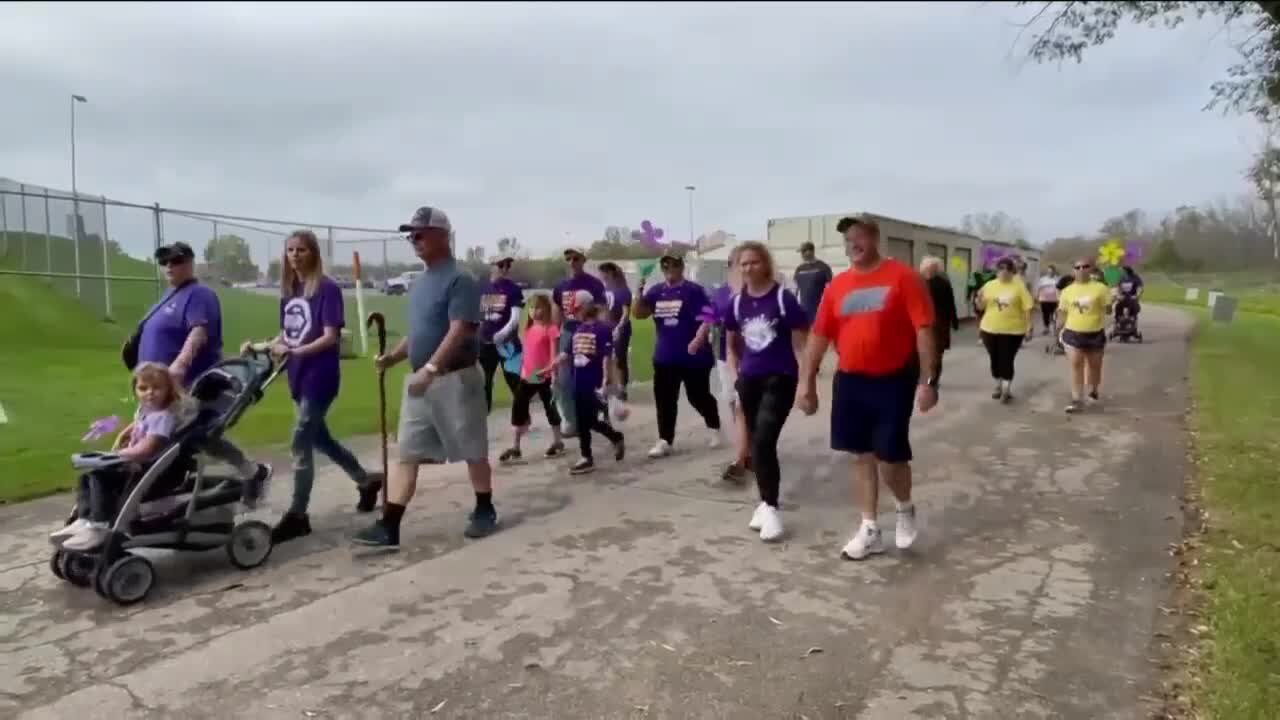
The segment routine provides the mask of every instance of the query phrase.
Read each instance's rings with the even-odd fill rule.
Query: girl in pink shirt
[[[499,456],[500,463],[508,464],[522,461],[521,439],[528,432],[531,421],[530,405],[535,394],[541,401],[553,434],[553,443],[543,454],[550,459],[564,453],[564,446],[561,431],[561,417],[553,401],[552,384],[557,365],[559,329],[552,321],[551,302],[546,295],[535,295],[531,301],[527,325],[523,339],[523,355],[520,374],[521,380],[514,393],[512,407],[513,445]]]

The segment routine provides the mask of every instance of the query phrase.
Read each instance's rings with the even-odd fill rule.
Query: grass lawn
[[[108,439],[91,447],[80,441],[92,420],[114,414],[126,420],[135,410],[128,377],[119,359],[119,348],[156,296],[154,284],[122,281],[112,283],[113,311],[118,323],[106,323],[85,305],[53,289],[42,279],[0,275],[0,307],[5,311],[0,326],[0,400],[10,422],[0,426],[0,502],[19,501],[71,488],[75,479],[68,460],[71,453],[108,446]],[[328,416],[331,429],[339,437],[378,433],[378,390],[370,358],[344,360],[341,394]],[[234,353],[243,340],[269,338],[278,330],[278,297],[219,287],[224,323],[224,353]],[[260,405],[248,412],[230,436],[247,449],[289,442],[294,410],[282,377]],[[387,319],[389,344],[396,342],[404,325],[404,298],[367,294],[365,312],[381,311]],[[640,322],[633,337],[633,381],[645,381],[651,377],[652,323]],[[404,372],[403,366],[388,376],[388,415],[393,428],[398,411],[398,391]],[[111,260],[113,272],[132,275],[150,272],[151,265],[123,258]],[[356,334],[360,323],[354,298],[347,298],[347,327]],[[509,405],[509,394],[502,380],[495,382],[495,405]]]
[[[1280,318],[1280,314],[1240,313],[1230,325],[1209,322],[1207,310],[1195,309],[1197,328],[1192,347],[1192,375],[1194,447],[1208,525],[1201,558],[1206,650],[1195,704],[1210,717],[1226,720],[1274,719],[1280,703],[1280,470]]]

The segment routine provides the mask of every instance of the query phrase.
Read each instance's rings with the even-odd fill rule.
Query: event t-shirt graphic
[[[312,329],[312,313],[310,303],[305,299],[298,296],[289,300],[285,305],[282,315],[282,336],[285,344],[291,347],[297,347],[305,343]]]

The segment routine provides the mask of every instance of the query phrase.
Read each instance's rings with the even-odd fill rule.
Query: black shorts
[[[1062,333],[1062,342],[1067,347],[1086,352],[1100,352],[1105,349],[1106,341],[1106,331],[1088,332],[1080,332],[1064,329]]]
[[[833,450],[857,454],[873,453],[878,460],[887,463],[903,463],[911,461],[913,456],[909,440],[910,419],[913,413],[920,374],[919,366],[914,365],[890,375],[875,376],[839,371],[833,379],[831,419],[831,446]]]

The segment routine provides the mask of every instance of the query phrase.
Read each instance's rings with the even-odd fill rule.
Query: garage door
[[[913,248],[913,242],[905,239],[890,237],[888,240],[888,255],[909,265],[914,266]]]

